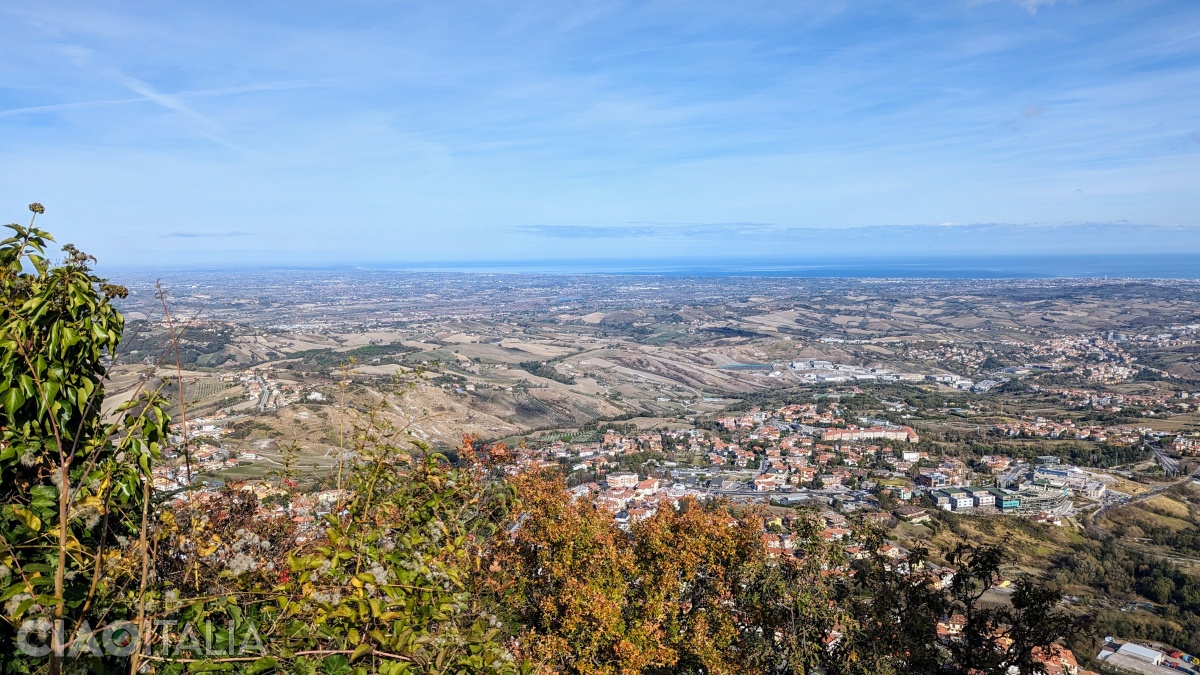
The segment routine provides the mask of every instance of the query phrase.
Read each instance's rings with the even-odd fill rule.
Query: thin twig
[[[142,566],[138,600],[138,611],[137,626],[140,634],[145,634],[145,611],[146,595],[149,573],[149,564],[150,558],[148,540],[148,527],[150,496],[152,480],[144,480],[143,485],[143,499],[139,539],[139,548]],[[130,669],[130,673],[137,673],[139,668],[139,661],[140,649],[132,655]]]
[[[293,653],[297,656],[303,656],[340,655],[352,655],[355,650],[307,650]],[[394,659],[411,662],[414,659],[406,656],[392,653],[376,651],[372,651],[368,653],[374,656]]]
[[[171,338],[173,351],[175,356],[177,380],[180,405],[180,415],[183,439],[182,443],[186,469],[187,482],[190,486],[192,482],[192,469],[187,430],[186,403],[185,399],[182,372],[182,365],[178,337],[174,327],[174,321],[165,299],[165,292],[162,287],[160,280],[156,280],[156,288],[161,302]]]

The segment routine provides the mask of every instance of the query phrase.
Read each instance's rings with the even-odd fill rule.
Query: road
[[[1170,458],[1158,448],[1151,448],[1156,458],[1162,467],[1166,476],[1175,476],[1179,474],[1180,469],[1178,461]]]
[[[997,480],[997,485],[1004,486],[1009,484],[1014,481],[1023,473],[1029,470],[1029,466],[1020,461],[1012,465],[1004,475]]]
[[[811,499],[827,500],[833,497],[849,495],[856,497],[862,497],[868,494],[866,491],[845,489],[816,489],[801,488],[792,490],[770,491],[760,491],[749,489],[710,489],[706,491],[706,496],[717,497],[751,497],[765,499],[780,499],[800,497]]]
[[[1194,479],[1200,479],[1200,468],[1197,468],[1195,471],[1174,482],[1162,485],[1140,494],[1126,501],[1112,504],[1106,504],[1092,514],[1089,520],[1093,521],[1096,517],[1101,515],[1110,508],[1117,508],[1129,504],[1141,502],[1151,498],[1165,491]]]
[[[258,406],[259,413],[264,412],[270,395],[270,390],[266,380],[262,376],[258,376],[257,378],[262,389],[262,396]]]
[[[1112,533],[1096,525],[1097,518],[1104,514],[1107,510],[1147,500],[1165,491],[1194,479],[1200,479],[1200,467],[1193,472],[1172,483],[1155,488],[1123,502],[1106,504],[1088,516],[1083,519],[1087,530],[1090,534],[1099,540]],[[1159,552],[1131,546],[1121,542],[1116,542],[1119,546],[1144,553],[1152,553],[1168,559],[1178,564],[1185,563],[1200,565],[1200,559],[1190,558],[1170,553],[1166,554]]]

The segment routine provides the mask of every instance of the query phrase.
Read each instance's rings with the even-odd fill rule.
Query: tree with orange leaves
[[[727,503],[684,499],[677,508],[664,508],[625,531],[589,501],[573,499],[560,478],[530,472],[513,478],[519,501],[505,535],[497,539],[492,550],[493,586],[521,629],[518,639],[530,658],[548,672],[598,673],[754,673],[768,671],[805,672],[826,650],[824,641],[838,621],[821,574],[825,552],[817,544],[809,559],[778,561],[768,559],[761,540],[762,517],[754,510],[734,514]]]
[[[630,615],[631,581],[636,575],[636,560],[624,534],[614,526],[611,516],[587,502],[573,500],[562,481],[539,472],[517,475],[512,482],[521,502],[506,530],[497,538],[492,551],[493,588],[499,593],[515,620],[525,627],[517,637],[530,658],[548,670],[587,673],[637,673],[652,665],[666,665],[672,662],[656,628],[640,624]]]

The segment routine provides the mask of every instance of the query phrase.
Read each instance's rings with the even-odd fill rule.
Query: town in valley
[[[313,522],[337,500],[327,476],[352,453],[345,434],[379,414],[417,444],[452,453],[466,438],[505,444],[510,470],[543,467],[562,472],[576,498],[590,500],[626,528],[690,497],[768,510],[762,544],[772,556],[788,557],[796,546],[793,519],[814,519],[819,537],[855,557],[873,545],[901,566],[915,547],[936,549],[956,538],[1002,542],[1016,554],[991,592],[1001,602],[1016,578],[1029,574],[1057,582],[1080,611],[1099,612],[1127,632],[1092,641],[1087,659],[1138,672],[1185,672],[1198,645],[1159,628],[1183,611],[1175,589],[1104,591],[1068,564],[1085,540],[1197,575],[1200,569],[1200,283],[1184,281],[1066,279],[974,280],[731,278],[636,275],[473,274],[353,270],[266,270],[129,280],[127,338],[110,373],[111,406],[153,387],[185,415],[167,462],[155,469],[155,486],[170,495],[240,486],[302,522]],[[283,473],[312,487],[287,505],[270,500]],[[1074,660],[1054,672],[1080,672]],[[938,630],[957,630],[950,616]]]

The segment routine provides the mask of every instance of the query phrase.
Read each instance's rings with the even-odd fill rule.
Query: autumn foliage
[[[511,480],[521,504],[505,533],[492,547],[491,586],[514,620],[523,654],[548,672],[607,673],[670,673],[681,672],[748,673],[784,667],[801,672],[814,661],[837,614],[819,589],[828,584],[802,584],[822,578],[816,560],[826,560],[823,546],[811,551],[813,557],[779,561],[768,558],[761,540],[763,521],[758,511],[733,512],[727,503],[684,499],[677,509],[665,508],[623,532],[608,513],[569,493],[560,477],[538,472],[518,475]]]

